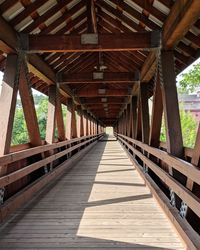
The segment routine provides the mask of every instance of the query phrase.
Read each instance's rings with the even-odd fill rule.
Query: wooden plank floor
[[[117,141],[102,141],[97,144],[72,170],[46,189],[37,197],[25,207],[17,211],[10,221],[1,227],[0,236],[0,249],[97,249],[152,249],[156,250],[161,249],[185,249],[182,244],[177,234],[146,186],[120,145]]]

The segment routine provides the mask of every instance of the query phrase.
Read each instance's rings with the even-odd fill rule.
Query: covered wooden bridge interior
[[[88,0],[0,0],[0,70],[4,72],[0,101],[0,218],[2,224],[0,231],[0,249],[170,249],[200,249],[200,128],[198,128],[194,149],[184,147],[182,136],[175,76],[199,57],[200,39],[200,0]],[[29,144],[11,146],[12,131],[18,92],[20,95],[29,137]],[[32,88],[48,96],[48,109],[45,141],[41,139],[32,92]],[[167,142],[160,143],[161,121],[164,114]],[[108,126],[114,127],[114,137],[107,137],[104,130]],[[61,104],[65,104],[67,111],[66,127],[64,124]],[[153,100],[152,113],[149,112],[149,98]],[[59,134],[55,139],[55,128]]]

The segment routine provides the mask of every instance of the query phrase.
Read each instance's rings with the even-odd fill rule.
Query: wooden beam
[[[61,83],[65,84],[82,83],[126,83],[130,83],[138,81],[140,80],[139,72],[87,72],[76,74],[78,73],[71,73],[65,72],[67,73],[60,74],[58,77],[58,81]]]
[[[100,98],[96,97],[98,98],[89,98],[82,101],[82,103],[87,105],[88,104],[100,105],[107,104],[125,104],[127,103],[125,99],[126,98],[119,98],[121,97],[117,98],[112,97],[106,98],[104,97]],[[106,99],[106,101],[105,102],[102,100]]]
[[[28,37],[29,43],[24,48],[27,52],[31,53],[50,52],[70,52],[93,51],[126,51],[144,49],[155,49],[160,47],[160,32],[156,31],[150,32],[141,32],[125,34],[121,33],[122,34],[95,34],[73,35],[29,35]]]
[[[94,0],[87,0],[87,22],[88,26],[87,31],[89,33],[97,33],[97,23],[96,16],[95,7]]]
[[[163,35],[162,39],[163,45],[165,49],[170,49],[174,48],[177,43],[181,40],[191,27],[199,18],[200,8],[199,0],[192,0],[194,1],[186,0],[177,0],[174,4],[164,24],[163,31]]]
[[[130,89],[108,89],[101,87],[100,88],[90,89],[91,88],[78,90],[75,94],[80,97],[90,97],[107,96],[113,97],[118,96],[130,96],[131,94],[129,90]]]

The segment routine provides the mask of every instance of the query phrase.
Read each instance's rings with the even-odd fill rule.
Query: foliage
[[[24,114],[22,108],[21,101],[22,100],[18,99],[17,102],[15,115],[14,120],[12,136],[12,145],[14,145],[26,143],[28,142],[28,134],[26,124],[24,117]]]
[[[45,139],[46,131],[47,114],[48,106],[48,100],[46,96],[38,95],[34,95],[34,99],[36,111],[39,127],[41,139]]]
[[[26,124],[24,117],[21,101],[18,97],[17,102],[14,123],[12,135],[12,145],[27,143],[29,140]],[[39,127],[41,139],[45,140],[46,130],[47,115],[48,107],[48,100],[47,96],[41,95],[33,95],[34,99],[34,102],[37,116]],[[66,125],[66,115],[67,111],[66,106],[62,105],[62,109],[64,122]],[[55,139],[57,136],[57,129],[56,127],[55,134]]]
[[[180,115],[181,125],[183,140],[183,144],[185,147],[189,147],[193,148],[195,143],[196,136],[197,130],[198,125],[197,122],[193,116],[190,112],[185,112],[181,107],[180,111]],[[160,139],[162,141],[166,141],[166,128],[164,122],[164,118],[162,122],[162,123]]]
[[[192,69],[187,73],[182,74],[182,78],[180,82],[179,92],[184,93],[190,93],[194,91],[195,89],[195,88],[200,86],[200,63],[199,63],[195,65],[194,65]]]

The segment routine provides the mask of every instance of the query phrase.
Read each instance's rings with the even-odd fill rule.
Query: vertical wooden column
[[[89,134],[92,135],[92,120],[90,116],[89,121]]]
[[[183,142],[181,128],[178,100],[176,84],[174,64],[174,58],[173,51],[161,51],[161,63],[160,68],[162,87],[161,89],[162,93],[163,104],[165,123],[166,128],[167,146],[167,152],[179,158],[183,158]],[[177,180],[184,185],[186,184],[186,177],[181,173],[173,168],[173,166],[168,166],[169,172]],[[170,190],[171,202],[173,206],[181,207],[181,201],[178,196],[174,194],[173,190]]]
[[[88,116],[89,115],[85,114],[85,135],[88,136],[89,134],[89,125]]]
[[[66,128],[65,135],[68,140],[72,139],[71,138],[71,121],[72,117],[71,119],[72,115],[71,108],[69,106],[69,102],[67,106],[66,122]]]
[[[79,127],[80,133],[80,137],[83,137],[84,135],[84,123],[83,119],[84,121],[83,114],[82,110],[80,110],[80,129]]]
[[[59,87],[55,85],[51,85],[50,87],[49,85],[49,92],[48,111],[47,119],[46,136],[46,142],[49,143],[53,143],[55,140],[55,129],[57,123],[58,135],[58,140],[61,141],[65,140],[65,131],[63,117],[61,104],[60,100],[60,96],[58,88]]]
[[[131,111],[130,113],[131,104],[128,104],[127,106],[127,110],[126,125],[126,134],[129,138],[130,137],[130,133],[131,123]]]
[[[68,102],[67,109],[67,115],[66,119],[67,117],[66,128],[66,138],[69,139],[76,138],[77,136],[77,128],[76,119],[75,106],[72,99]]]
[[[88,135],[91,135],[90,132],[91,134],[90,129],[90,119],[89,115],[87,115],[88,127]]]
[[[160,82],[160,78],[159,73],[156,78],[156,80],[154,90],[153,100],[152,113],[150,130],[149,145],[153,146],[154,147],[159,147],[160,137],[161,128],[162,122],[163,106],[161,88]]]
[[[65,128],[64,124],[62,108],[60,98],[60,94],[58,86],[56,86],[56,121],[58,133],[58,139],[59,141],[63,141],[66,140],[65,133]]]
[[[77,138],[77,128],[76,119],[75,106],[73,100],[71,103],[71,138],[70,136],[71,140],[73,138]]]
[[[131,135],[130,136],[135,139],[136,137],[136,133],[137,117],[137,97],[135,96],[132,97],[131,114],[132,112],[131,119],[132,119],[131,126],[131,133],[130,131]]]
[[[136,139],[141,141],[142,139],[142,132],[141,117],[141,105],[140,98],[138,98],[137,103],[137,109],[136,124],[136,131],[135,133]]]
[[[55,85],[51,85],[50,87],[49,85],[49,90],[48,94],[49,98],[48,103],[47,123],[46,130],[46,139],[45,137],[46,142],[50,144],[54,142],[55,138],[55,131],[56,113],[56,87]]]
[[[166,129],[167,148],[167,152],[177,157],[182,158],[183,156],[183,144],[181,128],[179,109],[177,92],[175,76],[174,61],[173,51],[161,51],[161,65],[162,89],[162,94],[164,113]],[[170,174],[171,174],[178,172],[175,170],[172,171],[172,167],[170,165],[169,170]],[[185,181],[181,178],[179,178],[183,184]],[[176,176],[177,177],[180,175],[177,173]]]
[[[122,120],[122,134],[125,135],[126,133],[126,125],[125,127],[126,124],[125,123],[126,113],[124,109]]]
[[[140,94],[141,112],[141,116],[142,134],[142,142],[147,143],[148,145],[149,141],[149,129],[150,131],[149,124],[149,114],[148,97],[148,87],[147,83],[142,83],[141,81],[140,86]]]
[[[80,114],[78,109],[76,118],[77,128],[77,137],[80,137]]]

